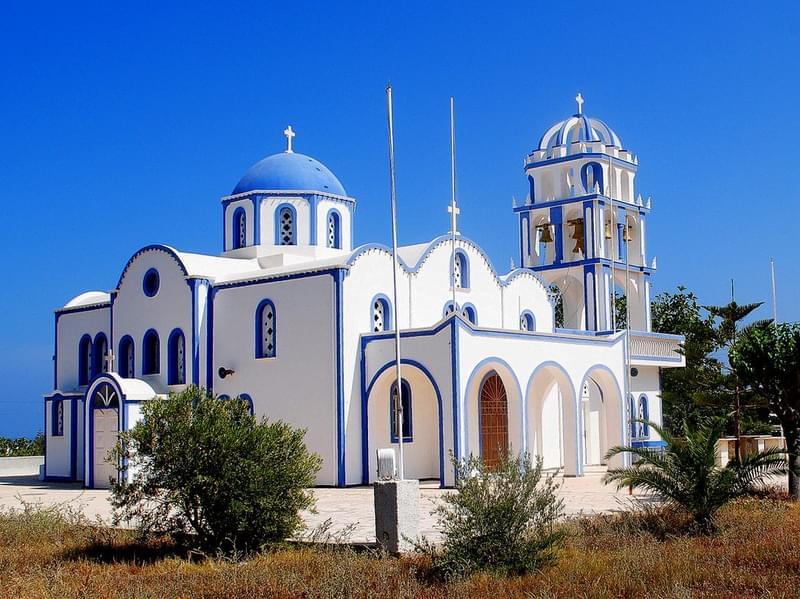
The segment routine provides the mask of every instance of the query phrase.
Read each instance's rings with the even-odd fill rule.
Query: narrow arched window
[[[603,182],[602,168],[599,163],[591,162],[583,165],[581,169],[581,181],[587,194],[596,191],[600,193],[605,193]]]
[[[448,301],[445,305],[443,309],[443,317],[446,318],[453,314],[457,310],[457,306],[451,301]]]
[[[246,213],[243,207],[238,207],[234,212],[232,222],[232,249],[239,249],[247,246],[247,232]]]
[[[254,415],[254,404],[252,399],[249,394],[244,393],[239,395],[239,399],[247,404],[249,409],[250,415]]]
[[[276,356],[276,312],[274,304],[269,300],[263,300],[259,305],[256,311],[256,358],[272,358]]]
[[[632,439],[637,437],[638,428],[636,424],[635,420],[637,416],[635,402],[632,393],[629,397],[629,434]]]
[[[159,374],[160,370],[160,346],[158,334],[155,330],[151,329],[145,333],[143,341],[142,370],[143,375]]]
[[[638,412],[636,417],[642,422],[638,423],[638,436],[641,438],[645,438],[649,437],[649,426],[647,422],[649,419],[649,415],[648,400],[646,395],[642,394],[639,398],[638,403]]]
[[[452,282],[455,288],[469,288],[469,263],[466,255],[462,250],[457,250],[455,254],[452,266]]]
[[[391,329],[391,318],[390,305],[387,298],[379,296],[373,300],[371,311],[371,316],[372,332],[383,332]]]
[[[168,385],[181,385],[186,383],[185,337],[180,329],[174,329],[170,335],[168,343]]]
[[[87,385],[92,377],[93,362],[92,359],[92,338],[88,335],[84,335],[79,342],[78,355],[78,377],[79,385]]]
[[[463,307],[461,312],[463,317],[468,321],[474,325],[477,325],[477,313],[476,309],[473,305],[469,304],[465,304]]]
[[[535,331],[535,320],[532,313],[527,310],[521,314],[520,319],[520,330],[525,331]]]
[[[51,436],[63,436],[64,432],[64,401],[59,399],[60,400],[53,400],[52,404],[51,423]]]
[[[341,216],[336,210],[332,210],[328,213],[327,222],[327,247],[337,249],[341,249],[342,245],[341,240]]]
[[[295,211],[291,206],[285,205],[279,209],[278,213],[277,234],[276,245],[296,245],[296,222]]]
[[[402,406],[402,430],[403,442],[410,442],[413,440],[412,421],[412,400],[411,389],[406,380],[401,380],[401,401],[400,406]],[[399,426],[398,428],[397,397],[397,382],[392,384],[390,395],[391,442],[394,443],[398,442]]]
[[[93,345],[92,356],[93,354],[92,367],[92,376],[96,376],[101,373],[108,371],[108,344],[106,336],[102,333],[99,333],[95,338]]]
[[[135,378],[135,359],[134,344],[133,339],[127,335],[121,339],[119,346],[119,360],[118,373],[124,378]]]

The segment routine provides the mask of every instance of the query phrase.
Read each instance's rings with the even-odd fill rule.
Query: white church
[[[450,456],[480,455],[491,465],[505,448],[542,456],[545,467],[562,469],[564,476],[581,476],[587,466],[603,464],[605,451],[615,444],[661,445],[654,431],[630,420],[639,416],[660,422],[659,368],[682,367],[678,336],[651,333],[650,299],[655,260],[647,255],[646,232],[652,203],[636,193],[637,158],[605,122],[584,115],[579,94],[577,113],[550,127],[523,162],[530,194],[512,209],[518,221],[519,268],[499,273],[478,244],[453,231],[424,243],[399,248],[398,315],[394,322],[391,249],[376,243],[352,247],[356,201],[328,168],[312,157],[293,151],[293,130],[286,128],[287,149],[256,162],[221,201],[224,245],[221,255],[193,254],[164,245],[149,245],[133,253],[110,291],[86,291],[55,311],[54,390],[45,396],[46,480],[83,482],[86,487],[107,487],[119,470],[105,459],[119,432],[130,429],[140,418],[142,403],[192,385],[204,386],[223,399],[240,397],[249,403],[254,414],[307,429],[306,442],[323,460],[318,486],[364,485],[376,479],[376,449],[394,446],[402,434],[406,477],[454,485]],[[397,423],[394,328],[401,328],[402,422]],[[627,294],[629,330],[615,320],[614,293]],[[563,306],[563,322],[556,322],[556,306]]]

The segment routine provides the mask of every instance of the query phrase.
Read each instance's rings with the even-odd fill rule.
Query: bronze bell
[[[544,223],[536,227],[540,232],[540,242],[549,243],[554,241],[552,234],[551,227],[551,223]]]
[[[585,248],[584,245],[584,222],[583,218],[569,219],[567,223],[573,226],[573,233],[571,237],[575,242],[575,246],[572,251],[575,253],[584,253]]]
[[[604,225],[604,235],[605,239],[612,239],[612,236],[611,225],[610,221],[606,221]]]
[[[627,225],[623,227],[623,241],[627,243],[628,242],[632,241],[631,230],[631,225]]]

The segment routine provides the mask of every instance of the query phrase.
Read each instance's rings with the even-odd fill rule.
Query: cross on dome
[[[288,125],[286,129],[283,132],[287,139],[287,148],[286,153],[293,153],[292,145],[292,141],[296,134],[292,129],[291,125]]]
[[[584,103],[584,99],[579,91],[575,98],[578,108],[578,115],[582,114],[582,107]]]

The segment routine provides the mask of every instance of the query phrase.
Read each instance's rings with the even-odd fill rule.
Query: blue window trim
[[[231,223],[231,240],[230,247],[234,250],[247,246],[247,216],[244,207],[240,206],[234,210]],[[240,219],[244,219],[245,235],[245,244],[240,246],[239,239],[239,228]]]
[[[647,394],[641,394],[638,399],[637,409],[638,407],[642,413],[642,420],[649,421],[649,405]],[[636,437],[642,439],[650,437],[649,425],[645,423],[639,423],[639,430],[642,434]],[[638,411],[637,413],[637,419],[638,417]]]
[[[118,352],[119,358],[117,370],[118,374],[124,378],[135,378],[135,365],[136,361],[135,356],[135,344],[133,338],[129,335],[125,335],[120,339]],[[129,351],[133,356],[133,371],[129,373],[122,368],[127,369],[128,361],[128,356],[126,355]]]
[[[107,337],[102,331],[95,336],[92,347],[92,363],[91,367],[92,373],[92,378],[93,378],[103,372],[103,366],[109,346]],[[100,352],[102,342],[105,346],[106,352]]]
[[[63,399],[53,399],[51,403],[51,436],[56,437],[60,437],[64,435],[64,416]],[[62,417],[59,429],[58,425],[58,420],[57,416],[59,407],[61,409]]]
[[[327,248],[328,247],[335,249],[342,249],[342,220],[341,213],[336,208],[331,208],[326,215],[325,226],[325,235]],[[334,240],[333,245],[330,245],[330,240],[328,236],[328,222],[332,216],[334,219]]]
[[[157,295],[160,288],[160,276],[158,270],[155,268],[149,268],[146,272],[142,279],[142,287],[144,294],[148,297],[154,297]],[[152,281],[152,284],[147,283]]]
[[[375,312],[374,306],[377,301],[381,301],[383,303],[384,315],[384,327],[383,331],[387,331],[392,330],[392,317],[393,315],[391,302],[385,294],[379,293],[372,298],[370,305],[370,332],[374,332]]]
[[[167,385],[181,385],[186,383],[186,345],[185,336],[180,328],[176,328],[169,334],[167,353],[168,351]],[[183,364],[184,381],[179,381],[178,378],[179,365],[177,361],[177,346],[179,339],[183,340],[184,347]]]
[[[403,408],[403,443],[409,443],[413,442],[413,425],[412,410],[413,398],[410,386],[406,379],[401,379],[402,400]],[[397,384],[395,380],[390,387],[389,415],[390,437],[390,443],[398,443],[398,437],[396,433],[396,428],[394,404],[395,390]]]
[[[250,395],[246,393],[243,393],[239,395],[239,399],[247,403],[249,407],[250,415],[253,416],[254,414],[254,404],[252,399]]]
[[[636,406],[633,394],[629,393],[628,397],[629,409],[629,434],[631,439],[635,439],[637,435],[637,426],[634,420],[636,417]]]
[[[79,385],[87,385],[91,379],[91,370],[93,367],[92,363],[91,365],[93,344],[91,336],[88,334],[84,334],[81,338],[78,345],[78,381]]]
[[[217,396],[217,399],[221,401],[228,401],[230,400],[230,396],[226,394],[222,394]]]
[[[292,239],[291,243],[285,245],[297,245],[297,233],[298,229],[297,210],[292,204],[286,203],[282,203],[275,208],[275,245],[284,245],[281,241],[281,215],[286,208],[292,212]]]
[[[523,310],[520,316],[520,323],[521,325],[522,319],[526,320],[528,327],[528,332],[535,332],[536,328],[536,320],[532,312],[526,309],[527,310]]]
[[[459,312],[460,310],[458,304],[454,304],[452,300],[448,300],[444,305],[442,311],[442,317],[445,318],[452,312]]]
[[[157,331],[151,328],[143,335],[142,350],[142,374],[147,375],[160,374],[160,340]],[[150,354],[152,350],[148,341],[154,337],[155,339],[155,348],[156,352],[155,359],[155,370],[150,370],[149,366],[153,358]]]
[[[255,359],[272,358],[277,357],[277,311],[274,303],[269,299],[263,299],[258,305],[255,314]],[[272,352],[268,355],[263,345],[263,338],[262,334],[263,324],[263,311],[266,306],[271,306],[273,313],[273,347]]]
[[[473,304],[467,302],[461,306],[462,317],[463,316],[472,324],[476,326],[478,325],[478,317],[477,310]]]
[[[604,178],[602,168],[599,162],[586,162],[581,168],[580,174],[581,182],[585,191],[592,194],[594,187],[592,186],[591,190],[588,186],[588,172],[590,168],[593,174],[595,183],[599,184],[600,193],[605,193]]]
[[[466,252],[463,249],[459,248],[455,250],[455,259],[461,262],[461,284],[458,289],[470,289],[470,267],[469,258]],[[450,286],[454,287],[454,261],[450,260]]]

